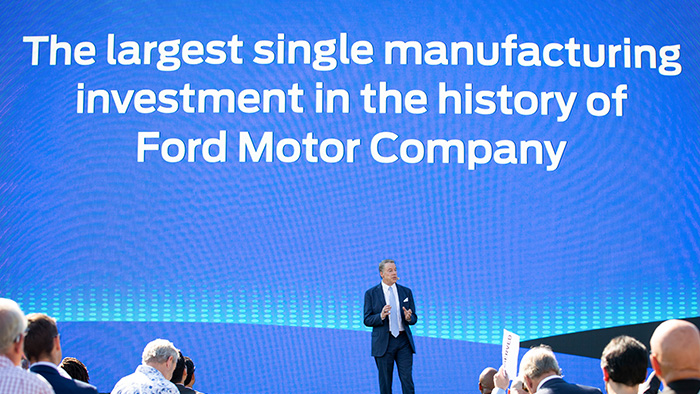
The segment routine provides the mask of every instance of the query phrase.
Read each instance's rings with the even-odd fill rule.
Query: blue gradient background
[[[498,366],[503,327],[520,334],[523,340],[600,328],[699,315],[700,235],[699,38],[698,5],[694,2],[469,2],[227,2],[37,2],[28,5],[13,1],[0,5],[0,295],[17,300],[25,312],[44,312],[59,319],[65,355],[83,359],[100,391],[109,392],[118,379],[136,369],[144,344],[156,337],[167,337],[197,362],[197,389],[209,393],[375,393],[377,375],[370,354],[369,329],[362,325],[363,291],[379,281],[375,265],[383,258],[396,259],[402,282],[413,289],[417,303],[415,375],[418,391],[436,393],[476,392],[477,374],[486,366]],[[681,45],[682,74],[671,78],[651,69],[543,67],[383,65],[383,42],[393,40],[499,42],[514,32],[519,42],[564,43],[574,36],[580,44],[619,44],[629,36],[633,45]],[[75,114],[77,83],[88,89],[177,89],[190,82],[193,88],[287,88],[298,82],[305,91],[303,114],[137,114]],[[378,164],[369,155],[369,139],[380,131],[393,131],[403,139],[568,140],[560,167],[552,173],[537,165],[484,165],[471,172],[461,164]],[[108,66],[104,60],[108,33],[115,33],[117,41],[226,40],[237,33],[244,42],[244,64],[182,66],[177,72],[162,72],[151,66]],[[554,115],[438,115],[436,98],[439,81],[454,90],[472,82],[474,90],[496,90],[506,83],[511,90],[579,92],[571,118],[560,124]],[[367,66],[341,65],[332,72],[314,71],[310,65],[257,65],[252,62],[252,43],[284,32],[287,39],[319,40],[336,38],[345,31],[350,41],[367,40],[374,44],[375,62]],[[310,131],[318,138],[362,138],[355,163],[238,163],[238,131],[301,139]],[[165,138],[211,138],[221,129],[229,130],[228,163],[165,163],[155,155],[136,163],[137,132],[156,130]],[[358,90],[380,80],[399,90],[424,89],[430,99],[427,114],[365,114]],[[45,43],[40,66],[31,66],[30,47],[21,37],[52,34],[72,44],[89,40],[97,45],[96,65],[48,66]],[[585,112],[585,96],[596,91],[609,92],[623,82],[629,86],[623,117],[593,117]],[[316,83],[351,92],[351,113],[315,114],[311,98]],[[561,355],[560,362],[570,380],[603,387],[597,360]]]

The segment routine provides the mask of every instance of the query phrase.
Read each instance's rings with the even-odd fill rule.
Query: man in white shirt
[[[171,342],[164,339],[156,339],[145,346],[142,356],[142,365],[138,366],[134,373],[123,378],[116,384],[111,393],[114,394],[179,394],[177,387],[169,380],[171,379],[179,357],[179,351]]]
[[[19,367],[22,359],[27,323],[26,317],[16,302],[9,299],[0,298],[0,393],[25,394],[54,394],[52,387],[44,378],[36,374],[26,371]]]

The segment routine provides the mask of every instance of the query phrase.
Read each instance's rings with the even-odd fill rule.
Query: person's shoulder
[[[381,283],[377,285],[375,285],[366,290],[365,294],[369,294],[375,291],[379,288],[381,288]]]
[[[48,366],[44,365],[31,365],[29,369],[30,372],[41,375],[42,376],[52,375],[61,376],[57,370]]]
[[[182,385],[176,385],[180,393],[181,394],[195,394],[198,392],[193,389]]]
[[[49,393],[53,394],[54,392],[53,387],[45,377],[40,374],[33,372],[18,369],[21,373],[21,380],[23,380],[25,384],[27,384],[32,391],[41,394]]]
[[[590,386],[583,385],[577,384],[576,386],[580,388],[582,392],[586,393],[587,394],[602,394],[602,391],[598,388]]]
[[[568,382],[561,378],[556,378],[543,383],[541,388],[537,390],[537,394],[602,394],[601,390],[597,388]]]
[[[121,393],[130,392],[127,390],[133,387],[138,387],[144,383],[148,383],[149,381],[147,377],[138,371],[125,376],[118,380],[113,389],[111,393]]]
[[[572,383],[567,382],[562,379],[560,380],[573,389],[569,391],[576,391],[582,394],[602,394],[602,391],[598,388],[590,386]]]
[[[76,387],[76,391],[85,394],[97,394],[98,392],[95,386],[92,385],[88,383],[79,380],[73,379],[72,380]]]
[[[57,394],[65,392],[87,394],[98,394],[96,387],[84,382],[70,378],[67,378],[57,373],[51,374],[43,375],[51,385],[56,393]]]
[[[56,384],[61,385],[61,380],[65,379],[54,369],[45,365],[32,365],[29,369],[29,371],[32,375],[37,377],[51,386],[54,391],[56,390]]]
[[[164,388],[165,388],[169,389],[172,393],[177,394],[181,393],[180,392],[177,385],[168,380],[164,378],[163,377],[162,383]]]
[[[38,385],[37,393],[41,394],[46,393],[48,393],[53,394],[54,392],[53,388],[49,382],[41,375],[37,374],[32,374],[33,376],[37,378],[36,384]]]
[[[13,366],[0,367],[0,392],[4,393],[11,388],[21,387],[25,388],[27,392],[42,394],[54,393],[52,387],[44,377],[36,373],[34,373],[12,365]]]

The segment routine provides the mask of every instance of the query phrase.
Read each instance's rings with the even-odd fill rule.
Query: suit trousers
[[[413,352],[407,334],[402,330],[400,334],[397,338],[390,334],[386,353],[380,357],[375,357],[376,364],[378,369],[380,392],[382,394],[392,394],[393,373],[394,363],[396,363],[403,394],[414,394],[415,392],[412,376]]]

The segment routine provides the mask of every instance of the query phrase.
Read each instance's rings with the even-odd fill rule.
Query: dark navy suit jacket
[[[364,305],[364,323],[366,326],[373,327],[372,334],[372,357],[382,357],[386,352],[388,345],[390,333],[389,328],[389,318],[381,319],[381,312],[386,304],[385,296],[383,290],[381,282],[380,284],[367,290],[365,294]],[[397,291],[399,298],[399,314],[401,318],[403,326],[410,343],[413,353],[415,353],[415,346],[411,331],[409,326],[416,324],[418,318],[412,293],[409,288],[396,284]],[[404,308],[413,310],[413,314],[410,321],[406,321],[403,309]]]
[[[588,386],[573,384],[567,382],[560,378],[555,378],[546,382],[537,390],[537,394],[602,394],[600,389]]]
[[[97,389],[93,386],[81,381],[66,378],[60,375],[56,369],[43,365],[36,365],[31,367],[30,366],[30,371],[38,374],[44,377],[50,384],[53,388],[56,394],[96,394],[98,393]]]

